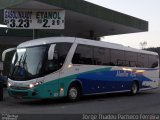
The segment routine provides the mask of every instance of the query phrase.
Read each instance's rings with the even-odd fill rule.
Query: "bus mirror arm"
[[[11,48],[4,50],[2,54],[2,62],[6,61],[5,60],[5,57],[8,52],[12,52],[10,51],[16,50],[16,48]]]
[[[10,48],[5,50],[4,50],[2,54],[2,61],[0,61],[0,71],[3,71],[3,62],[5,61],[5,57],[7,53],[12,51],[17,49],[15,48]]]
[[[49,49],[48,52],[48,60],[53,60],[54,54],[54,52],[56,44],[52,44]]]

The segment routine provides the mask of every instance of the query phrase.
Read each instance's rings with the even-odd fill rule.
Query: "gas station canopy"
[[[41,10],[47,10],[58,9],[65,10],[65,29],[59,30],[52,29],[48,30],[39,30],[38,32],[39,36],[49,36],[60,35],[69,36],[84,37],[86,38],[90,36],[94,36],[95,38],[104,36],[122,34],[140,32],[148,31],[148,22],[128,15],[111,10],[91,3],[81,0],[0,0],[0,23],[3,24],[4,18],[3,19],[4,13],[4,9],[14,9]],[[10,36],[14,35],[18,36],[18,34],[24,34],[26,37],[26,31],[28,36],[32,36],[32,30],[21,30],[13,29],[9,29],[7,35]],[[2,32],[0,34],[1,36],[6,33]]]

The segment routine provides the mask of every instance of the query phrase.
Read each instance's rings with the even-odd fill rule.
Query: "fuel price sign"
[[[65,19],[65,11],[63,10],[31,10],[27,10],[9,9],[5,9],[4,12],[4,21],[6,24],[8,28],[21,29],[64,29]]]

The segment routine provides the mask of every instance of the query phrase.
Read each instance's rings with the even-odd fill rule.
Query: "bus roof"
[[[142,53],[147,54],[158,55],[158,53],[144,50],[137,49],[129,47],[124,46],[119,44],[112,43],[101,41],[90,40],[81,38],[71,37],[49,37],[47,38],[42,38],[29,41],[21,43],[22,44],[18,45],[18,48],[24,47],[28,47],[41,45],[54,43],[65,42],[73,43],[82,44],[95,46],[102,47],[110,48],[115,49],[127,51]]]

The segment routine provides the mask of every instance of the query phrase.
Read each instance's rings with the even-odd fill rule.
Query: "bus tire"
[[[67,99],[71,102],[77,101],[79,99],[80,95],[80,86],[76,84],[72,83],[74,84],[71,84],[68,90],[67,97]]]
[[[136,95],[139,89],[139,86],[137,81],[133,81],[132,85],[131,86],[131,95]]]

